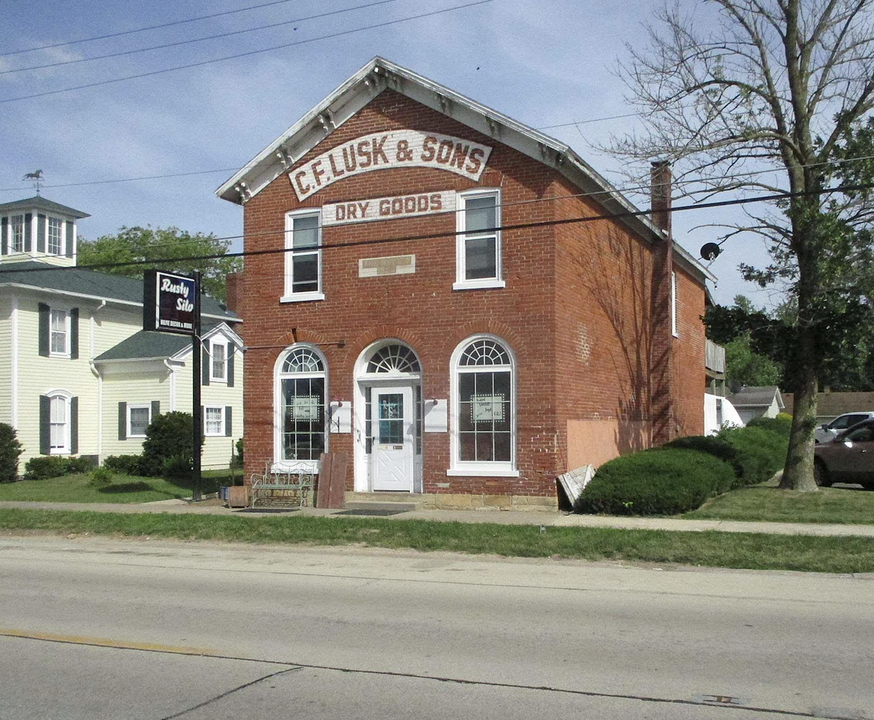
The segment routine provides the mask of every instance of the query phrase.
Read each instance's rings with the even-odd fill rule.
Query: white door
[[[412,387],[392,387],[372,388],[372,403],[372,490],[380,491],[413,492],[415,449],[415,419]]]

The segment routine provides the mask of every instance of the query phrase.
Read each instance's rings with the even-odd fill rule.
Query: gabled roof
[[[145,360],[174,358],[179,359],[190,352],[192,345],[191,337],[185,335],[151,331],[139,331],[95,358],[96,363],[107,361],[134,360]],[[201,339],[207,339],[218,333],[222,333],[228,336],[235,345],[242,349],[242,340],[226,323],[220,322],[202,326]]]
[[[38,195],[28,199],[16,201],[10,203],[0,204],[0,214],[4,215],[31,210],[39,210],[76,219],[80,219],[90,217],[90,215],[80,211],[46,199]]]
[[[729,394],[728,398],[734,407],[769,407],[776,399],[778,407],[784,409],[784,403],[778,386],[744,386],[739,391]]]
[[[380,57],[375,57],[293,125],[215,191],[219,197],[238,204],[243,204],[292,167],[308,152],[353,116],[385,89],[391,89],[510,147],[556,170],[585,192],[597,193],[598,202],[610,213],[639,213],[637,208],[568,146],[452,90]],[[625,215],[619,219],[640,235],[648,239],[665,236],[663,232],[644,215]],[[715,281],[716,277],[675,241],[674,246],[675,257],[685,268],[700,278]]]
[[[105,300],[130,305],[142,306],[143,296],[143,280],[123,277],[76,267],[59,267],[35,260],[0,265],[0,287],[20,287],[101,301]],[[217,300],[206,295],[202,295],[202,316],[233,322],[239,320],[235,314],[227,310]]]

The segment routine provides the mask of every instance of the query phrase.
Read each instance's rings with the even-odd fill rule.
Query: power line
[[[477,0],[464,4],[407,17],[329,34],[317,37],[246,52],[148,72],[117,78],[11,98],[0,99],[0,104],[32,99],[97,87],[194,68],[231,60],[243,58],[287,48],[345,36],[448,13],[489,3],[494,0]]]
[[[0,274],[23,274],[37,272],[60,272],[81,269],[95,270],[122,267],[152,266],[162,264],[241,257],[252,257],[282,254],[294,252],[294,247],[284,247],[271,249],[202,255],[112,263],[99,263],[86,266],[48,266],[40,268],[0,268]],[[719,201],[672,207],[664,211],[670,213],[702,210],[789,199],[793,197],[809,197],[838,192],[850,192],[874,189],[874,183],[800,192],[785,192],[748,198]],[[656,211],[650,208],[645,210],[625,211],[617,213],[504,225],[493,229],[500,232],[569,225],[650,215]],[[320,244],[314,248],[319,251],[330,251],[363,246],[373,246],[455,237],[468,233],[456,230],[442,232],[369,240],[354,241],[328,245]],[[273,231],[265,234],[286,235],[285,231]]]
[[[336,15],[400,1],[398,0],[377,0],[369,3],[339,10],[317,14],[247,29],[227,32],[219,34],[130,50],[121,51],[92,57],[61,61],[46,64],[6,70],[0,70],[0,75],[65,66],[87,62],[125,56],[201,42],[254,32]]]
[[[293,0],[274,0],[274,1],[257,5],[180,20],[134,29],[74,40],[39,46],[0,53],[1,57],[56,48],[133,34],[219,17],[288,3]]]

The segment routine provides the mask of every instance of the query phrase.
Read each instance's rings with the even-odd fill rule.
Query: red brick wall
[[[322,264],[324,301],[283,304],[284,262],[282,254],[247,256],[243,281],[244,342],[250,347],[245,365],[245,427],[247,472],[254,472],[273,456],[274,363],[284,347],[293,343],[292,328],[299,342],[319,343],[328,362],[330,400],[353,399],[354,365],[361,352],[373,341],[394,337],[412,346],[422,362],[422,398],[450,398],[450,355],[462,340],[476,333],[491,333],[503,339],[516,357],[517,478],[448,477],[450,433],[423,434],[424,492],[465,492],[508,495],[554,495],[556,477],[567,465],[567,420],[603,414],[639,419],[648,412],[647,364],[634,351],[647,341],[649,249],[616,222],[504,231],[502,237],[503,289],[452,291],[456,276],[454,236],[376,244],[383,239],[455,232],[455,217],[449,214],[323,228]],[[282,250],[286,212],[327,203],[432,191],[500,187],[502,195],[504,226],[600,212],[597,205],[587,200],[532,202],[559,193],[577,193],[559,174],[504,145],[387,89],[298,162],[305,163],[327,150],[364,134],[406,128],[458,136],[494,147],[479,184],[447,172],[424,168],[383,170],[340,180],[300,203],[284,173],[244,205],[245,251]],[[358,259],[415,253],[416,274],[358,278]],[[353,435],[331,435],[331,449],[350,455],[347,490],[353,487]],[[585,363],[579,361],[580,327],[590,339],[591,354]],[[374,246],[336,247],[346,242],[372,241]]]
[[[676,269],[677,303],[677,337],[673,339],[674,345],[673,361],[674,365],[675,419],[678,436],[699,435],[704,432],[703,417],[703,396],[702,387],[704,375],[705,351],[705,331],[702,319],[705,310],[704,293],[700,284],[684,271]]]

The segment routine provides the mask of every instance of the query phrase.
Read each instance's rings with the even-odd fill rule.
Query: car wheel
[[[822,461],[815,461],[814,466],[814,477],[816,485],[822,487],[829,487],[832,483],[827,469],[825,465]]]

